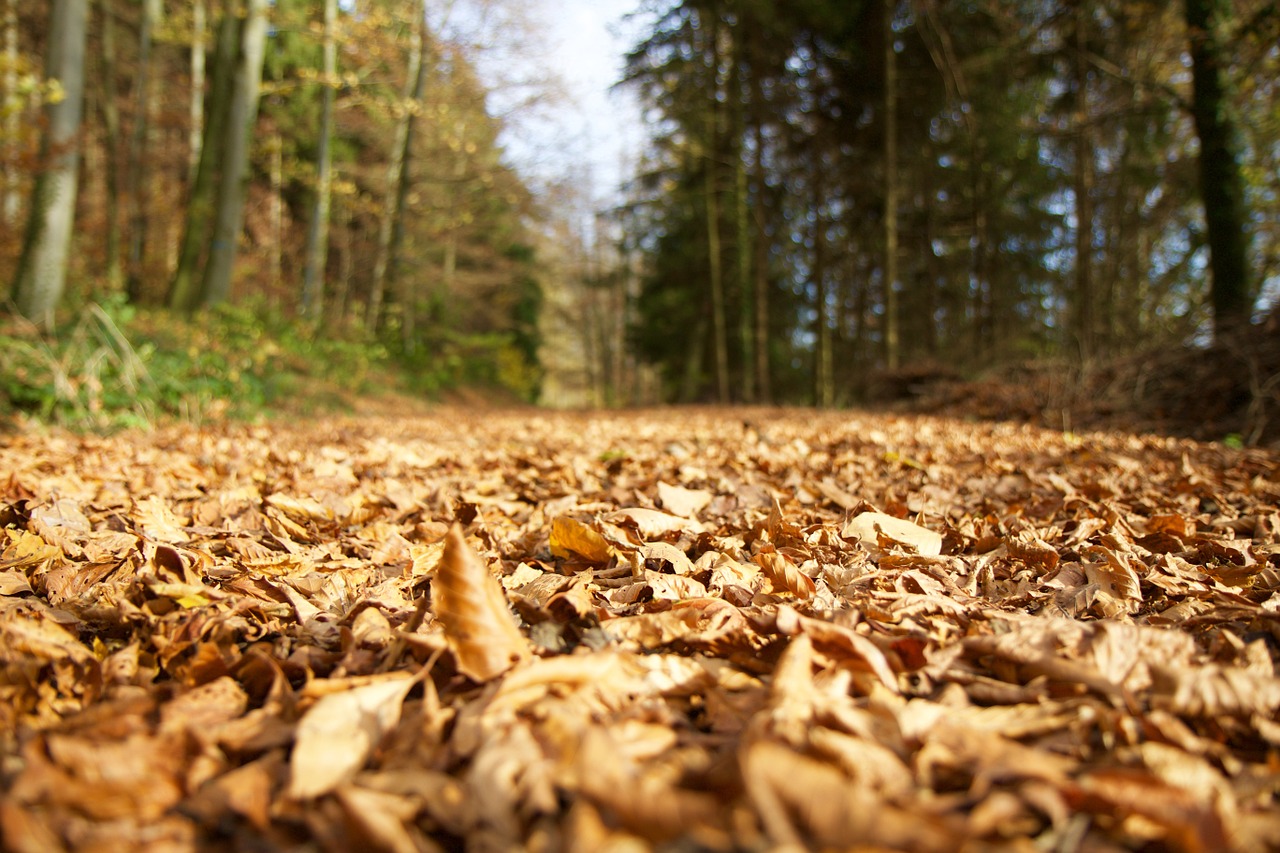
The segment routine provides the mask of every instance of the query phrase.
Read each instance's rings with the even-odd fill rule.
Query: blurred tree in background
[[[1163,342],[1181,344],[1233,317],[1241,324],[1277,297],[1276,230],[1280,215],[1276,176],[1280,13],[1262,0],[1188,0],[1186,7],[1138,0],[1020,0],[1016,2],[909,0],[804,1],[782,5],[751,0],[689,0],[646,5],[647,35],[629,56],[628,79],[646,103],[656,138],[648,162],[632,189],[629,239],[646,257],[633,337],[638,350],[662,371],[670,396],[685,399],[768,399],[827,404],[859,398],[874,372],[909,363],[950,371],[1054,354],[1088,361]],[[736,321],[737,336],[718,331]]]
[[[226,302],[291,318],[305,334],[379,346],[430,391],[450,384],[491,383],[557,404],[612,405],[657,399],[837,405],[860,400],[894,372],[951,374],[1048,356],[1083,365],[1146,347],[1262,334],[1255,322],[1280,294],[1280,14],[1268,0],[961,0],[646,0],[635,13],[644,33],[626,59],[625,81],[645,108],[649,141],[627,186],[604,190],[520,174],[502,146],[508,118],[492,106],[510,84],[484,58],[501,41],[509,52],[535,43],[522,0],[94,0],[3,0],[0,40],[0,275],[16,312],[48,327],[53,312],[108,298],[188,313]],[[67,223],[66,257],[38,253],[41,232],[56,236]],[[85,85],[63,63],[77,38]],[[94,24],[75,32],[82,7]]]

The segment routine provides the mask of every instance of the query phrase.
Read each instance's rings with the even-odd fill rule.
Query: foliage
[[[95,3],[95,16],[109,16],[114,27],[91,27],[87,52],[90,109],[81,139],[86,161],[107,166],[82,171],[70,280],[81,283],[63,306],[74,319],[27,359],[51,363],[65,355],[65,335],[89,311],[86,300],[127,289],[144,325],[139,351],[155,338],[156,409],[139,413],[142,420],[194,405],[193,418],[220,399],[238,398],[233,408],[250,412],[290,396],[293,375],[357,386],[372,364],[388,363],[379,328],[365,329],[382,232],[392,234],[386,290],[387,312],[400,318],[393,345],[415,368],[413,387],[439,391],[478,375],[528,396],[536,392],[541,277],[533,247],[538,218],[523,178],[511,168],[499,142],[504,123],[488,109],[489,90],[475,68],[486,34],[469,39],[465,28],[481,25],[486,0],[458,4],[453,22],[434,15],[428,25],[423,97],[406,97],[408,22],[419,4],[387,0],[342,5],[335,31],[340,53],[337,76],[323,80],[320,71],[321,24],[316,4],[287,0],[272,4],[261,104],[257,114],[230,307],[189,323],[145,310],[164,301],[175,277],[172,247],[192,202],[192,144],[214,117],[212,99],[200,97],[235,61],[212,49],[221,6],[213,4],[201,25],[189,3],[166,4],[152,44],[143,42],[139,4],[126,0]],[[324,86],[335,94],[332,201],[322,285],[323,322],[297,322],[306,238],[317,208],[317,127]],[[0,97],[17,128],[0,153],[6,212],[41,166],[36,158],[32,81],[19,75],[16,90],[0,79]],[[24,69],[46,48],[47,3],[21,3],[15,35]],[[42,376],[16,392],[24,408],[79,422],[93,419],[70,413],[46,363]],[[405,117],[414,117],[404,185],[389,186],[387,176],[397,130]],[[187,269],[198,271],[215,248],[203,226],[180,254]],[[22,228],[0,229],[0,282],[10,280]],[[288,367],[276,377],[251,343],[258,335],[280,347]],[[457,327],[441,333],[430,311],[447,302]],[[195,57],[206,59],[203,85],[193,74]],[[193,349],[174,338],[187,333],[201,339]]]
[[[873,850],[948,853],[959,850],[1269,851],[1280,837],[1280,791],[1276,784],[1275,598],[1280,594],[1280,455],[1122,433],[1048,430],[941,418],[758,409],[570,414],[447,408],[419,418],[305,419],[268,429],[234,422],[101,439],[25,432],[0,443],[0,847],[16,851],[71,849],[596,850]]]
[[[195,423],[217,417],[251,418],[267,414],[342,407],[353,396],[398,388],[398,371],[381,345],[320,335],[260,305],[225,306],[184,320],[159,310],[137,310],[118,298],[92,304],[45,339],[22,319],[10,318],[0,336],[0,349],[13,354],[0,369],[0,408],[21,411],[46,421],[80,429],[111,430],[177,418]]]
[[[1203,206],[1196,185],[1198,136],[1190,118],[1189,32],[1178,8],[1136,0],[976,2],[802,2],[779,8],[752,0],[686,0],[644,7],[647,25],[628,59],[627,78],[648,108],[656,132],[640,177],[631,188],[628,243],[644,260],[631,340],[665,377],[668,397],[718,399],[716,370],[730,370],[735,401],[772,384],[780,401],[824,403],[864,395],[869,375],[900,357],[927,364],[941,360],[973,372],[1033,355],[1082,361],[1123,356],[1140,346],[1183,344],[1208,320]],[[1251,227],[1260,237],[1254,274],[1269,279],[1274,300],[1277,199],[1268,177],[1275,153],[1277,15],[1273,3],[1221,2],[1226,87],[1222,109],[1247,135],[1243,160]],[[885,209],[897,198],[897,281],[887,285]],[[897,170],[887,167],[886,134],[893,124]],[[717,327],[730,326],[727,357],[718,354]],[[716,268],[726,271],[723,307],[715,297]],[[767,313],[767,341],[749,319]],[[890,92],[887,55],[894,56],[897,88]],[[763,372],[752,353],[766,348],[770,358]]]

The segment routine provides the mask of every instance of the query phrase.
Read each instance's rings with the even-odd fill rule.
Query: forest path
[[[298,424],[181,426],[101,438],[29,430],[0,438],[0,822],[4,849],[292,849],[310,840],[324,849],[597,849],[626,842],[630,849],[765,849],[787,844],[951,851],[965,840],[1016,850],[1021,838],[1057,849],[1165,847],[1181,850],[1260,850],[1279,846],[1280,458],[1265,451],[1115,433],[1071,435],[1012,424],[805,410],[675,409],[585,414],[446,408],[421,417],[320,419]]]

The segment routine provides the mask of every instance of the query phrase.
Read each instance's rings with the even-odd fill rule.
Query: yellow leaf
[[[606,563],[611,559],[613,552],[606,540],[596,531],[579,521],[567,516],[560,516],[553,519],[550,535],[550,548],[553,556],[564,558],[579,557],[594,563]]]

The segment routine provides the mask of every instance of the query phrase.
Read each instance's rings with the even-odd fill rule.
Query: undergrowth
[[[107,432],[175,420],[197,423],[218,418],[247,419],[277,415],[304,415],[352,409],[360,398],[398,393],[435,396],[461,383],[482,381],[516,384],[504,370],[504,342],[452,336],[437,342],[441,345],[406,356],[357,332],[345,337],[325,334],[263,305],[218,307],[188,319],[160,309],[137,309],[118,298],[90,304],[46,335],[15,314],[0,315],[0,418],[21,412],[40,421],[76,429]]]

